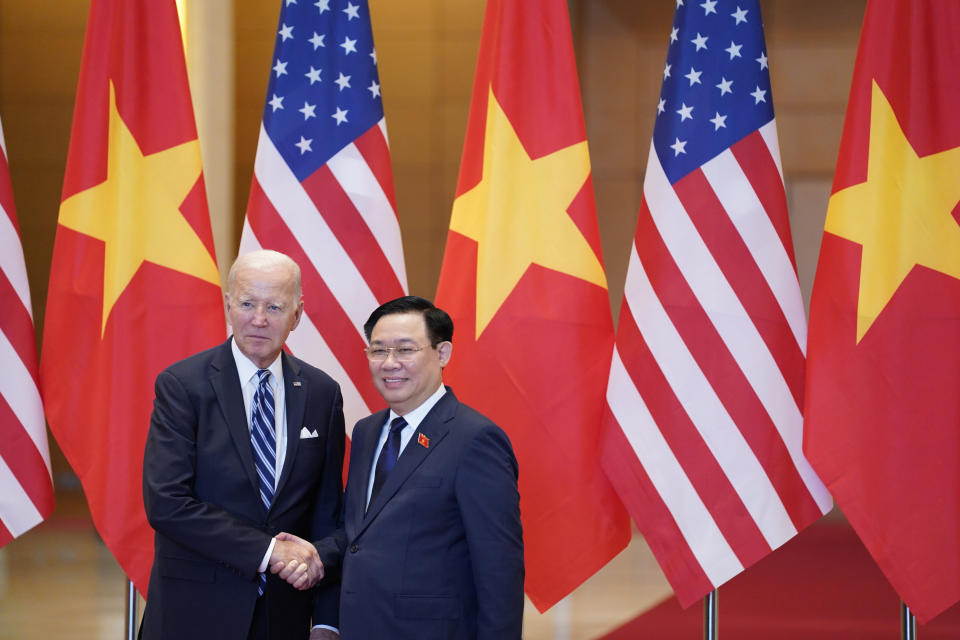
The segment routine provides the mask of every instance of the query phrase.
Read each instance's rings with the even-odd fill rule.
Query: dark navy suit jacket
[[[518,467],[507,435],[487,418],[457,400],[449,388],[418,427],[381,490],[366,510],[364,506],[375,449],[388,414],[386,409],[358,422],[353,432],[342,528],[327,546],[318,547],[325,563],[334,563],[343,554],[340,625],[342,640],[513,640],[521,637],[524,569],[522,535],[517,487]]]
[[[286,458],[269,513],[260,498],[249,431],[237,369],[229,341],[170,366],[156,379],[156,395],[144,459],[144,501],[147,517],[155,531],[155,553],[142,632],[145,639],[246,639],[257,598],[258,568],[274,535],[282,530],[316,541],[334,532],[340,515],[344,445],[342,400],[338,384],[323,372],[287,354],[282,355],[287,436]],[[309,591],[299,592],[269,573],[266,592],[272,638],[307,638],[312,614],[317,623],[337,625],[338,591],[336,577]],[[318,434],[316,438],[300,438],[303,427]]]

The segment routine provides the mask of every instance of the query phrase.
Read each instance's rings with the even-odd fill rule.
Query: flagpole
[[[718,608],[718,591],[715,589],[704,597],[704,640],[718,640],[717,622]]]
[[[135,640],[137,635],[136,630],[137,606],[137,591],[132,581],[128,577],[127,585],[126,630],[126,640]]]
[[[901,640],[917,640],[916,620],[909,607],[901,599],[900,607],[901,613],[900,617],[901,623]]]

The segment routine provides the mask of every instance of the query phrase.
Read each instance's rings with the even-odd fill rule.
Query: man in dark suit
[[[321,371],[281,351],[285,340],[302,316],[300,270],[290,258],[271,250],[242,254],[231,268],[224,303],[234,335],[223,344],[174,364],[159,375],[144,460],[144,502],[148,519],[155,530],[155,556],[141,632],[145,640],[304,639],[310,634],[310,620],[321,626],[314,636],[336,638],[339,587],[334,575],[322,581],[324,570],[312,542],[333,533],[340,515],[344,432],[342,400],[338,384]]]
[[[521,637],[524,574],[522,535],[517,487],[518,467],[507,435],[490,420],[457,400],[452,390],[442,385],[442,370],[451,358],[453,325],[449,315],[421,297],[406,297],[387,302],[372,313],[364,328],[369,344],[367,352],[373,383],[390,407],[358,422],[353,432],[342,529],[333,537],[317,545],[325,565],[332,566],[342,557],[340,631],[344,640],[513,640]]]

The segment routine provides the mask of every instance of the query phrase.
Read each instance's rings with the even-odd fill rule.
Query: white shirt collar
[[[446,392],[445,386],[441,383],[439,388],[419,406],[403,416],[407,423],[415,429],[440,399]],[[400,415],[390,408],[387,423],[389,424],[396,417]]]
[[[259,369],[259,367],[240,351],[235,339],[231,339],[231,349],[237,368],[241,385],[247,384],[256,374]],[[278,385],[282,379],[282,354],[278,354],[277,358],[267,367],[273,375]]]

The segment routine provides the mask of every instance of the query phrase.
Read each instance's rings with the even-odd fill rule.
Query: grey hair
[[[301,275],[301,270],[295,261],[285,254],[272,250],[258,250],[239,255],[231,266],[227,280],[227,292],[231,292],[236,284],[237,274],[240,268],[246,267],[270,269],[275,268],[285,268],[291,271],[294,279],[294,300],[299,300],[302,294]]]

